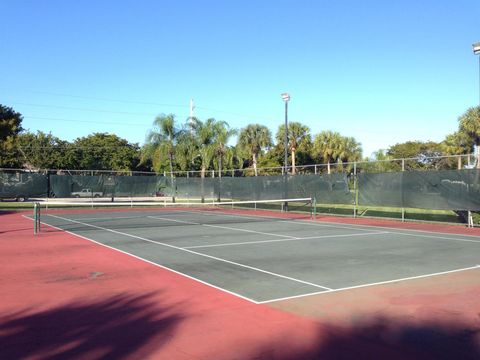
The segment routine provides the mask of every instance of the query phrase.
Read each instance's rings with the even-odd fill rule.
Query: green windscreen
[[[416,171],[385,173],[362,173],[358,175],[358,187],[359,205],[383,206],[447,210],[480,210],[480,193],[479,180],[480,174],[479,170],[466,170],[426,171]]]
[[[73,175],[50,175],[50,184],[51,194],[55,197],[59,198],[82,197],[141,197],[154,196],[162,193],[166,186],[165,178],[158,176],[113,176],[105,175],[95,176]]]
[[[0,198],[15,198],[22,197],[26,198],[35,197],[46,197],[48,190],[48,177],[45,175],[35,173],[19,172],[14,172],[10,173],[4,172],[0,172]]]

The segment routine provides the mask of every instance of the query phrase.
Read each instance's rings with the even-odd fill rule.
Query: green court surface
[[[256,303],[269,302],[282,299],[343,290],[358,287],[438,275],[478,267],[480,263],[480,237],[463,235],[323,222],[274,216],[263,216],[261,212],[199,211],[186,209],[158,208],[139,211],[104,209],[100,211],[43,211],[42,223],[71,233],[93,242],[122,252],[178,273],[205,284]]]

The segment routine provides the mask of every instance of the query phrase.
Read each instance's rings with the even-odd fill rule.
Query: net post
[[[35,235],[40,232],[40,204],[37,202],[35,202],[34,205],[34,235]]]
[[[315,195],[312,199],[312,205],[313,219],[315,220],[317,217],[317,201]]]
[[[37,203],[34,203],[33,208],[34,224],[34,235],[38,234],[37,233],[37,215],[38,217],[37,210]]]
[[[37,203],[37,218],[38,222],[37,229],[39,233],[41,230],[41,210],[40,212],[41,204],[39,203]],[[472,223],[473,225],[473,222]]]

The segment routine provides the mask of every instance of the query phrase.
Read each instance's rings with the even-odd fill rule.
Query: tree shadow
[[[6,210],[0,210],[0,215],[7,215],[11,214],[18,213],[18,211]]]
[[[425,359],[429,360],[448,359],[480,359],[480,326],[463,325],[458,323],[444,323],[434,322],[426,324],[403,322],[383,317],[379,317],[374,320],[350,327],[343,327],[318,325],[315,344],[307,349],[279,349],[274,343],[266,346],[256,352],[251,358],[257,360],[274,360],[355,359]]]
[[[74,302],[49,310],[34,312],[29,309],[11,315],[0,317],[0,346],[2,359],[44,358],[55,359],[80,358],[99,359],[132,357],[141,358],[147,357],[151,352],[156,351],[169,340],[184,317],[172,308],[162,308],[154,298],[155,294],[150,293],[139,296],[124,294],[92,302]]]

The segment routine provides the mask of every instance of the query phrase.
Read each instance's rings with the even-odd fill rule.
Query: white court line
[[[404,236],[416,237],[435,238],[433,239],[445,240],[456,241],[467,242],[480,243],[480,240],[461,239],[459,238],[451,238],[447,237],[430,235],[418,234],[413,234],[398,232],[392,232],[392,234],[396,234]]]
[[[291,239],[299,239],[296,237],[285,235],[277,234],[262,232],[252,230],[237,228],[230,227],[217,225],[205,224],[192,222],[166,218],[154,216],[148,216],[148,218],[156,219],[175,222],[190,224],[195,225],[201,225],[201,226],[217,228],[232,230],[244,232],[254,233],[262,235],[265,235],[281,237]]]
[[[480,265],[475,265],[475,266],[457,269],[440,272],[427,274],[416,276],[401,278],[393,280],[371,283],[347,287],[342,288],[332,289],[328,291],[321,291],[310,293],[292,296],[274,299],[262,301],[259,301],[258,304],[262,304],[274,302],[299,298],[305,297],[322,294],[326,294],[360,288],[375,286],[386,284],[411,280],[430,277],[438,276],[458,272],[467,271],[475,269],[480,269]]]
[[[168,221],[182,223],[192,225],[201,225],[201,223],[200,223],[189,221],[174,219],[165,218],[161,217],[151,216],[147,216],[147,218],[163,220]]]
[[[370,228],[383,229],[387,229],[392,232],[393,231],[398,232],[396,231],[413,232],[417,232],[431,234],[449,235],[454,236],[468,237],[472,237],[480,239],[480,236],[476,235],[465,234],[449,233],[433,231],[422,230],[416,229],[405,229],[393,227],[381,226],[370,225],[358,224],[348,224],[350,228],[365,227]],[[318,226],[330,226],[331,223],[333,227],[337,223],[327,222],[322,222],[322,224],[314,222],[308,222],[301,220],[297,220],[307,225]],[[447,238],[445,239],[458,240],[455,238]],[[360,230],[362,229],[357,229]]]
[[[205,245],[187,246],[182,248],[188,249],[199,248],[221,247],[230,246],[249,245],[254,244],[269,243],[278,242],[295,241],[317,239],[331,238],[348,237],[354,237],[372,235],[385,234],[390,233],[385,231],[383,232],[378,232],[364,233],[352,234],[330,235],[326,235],[306,237],[287,239],[276,239],[255,241],[245,242],[229,243],[217,244]]]
[[[203,215],[209,216],[213,216],[217,215],[235,217],[257,219],[261,218],[268,219],[275,219],[279,222],[298,224],[321,227],[326,227],[348,229],[355,229],[361,231],[368,231],[372,228],[377,229],[386,229],[395,234],[409,235],[416,236],[408,232],[417,232],[431,234],[430,238],[438,238],[444,240],[475,242],[480,242],[480,240],[471,240],[459,238],[443,237],[433,236],[433,234],[447,235],[463,237],[469,237],[480,238],[478,235],[462,234],[449,233],[412,229],[404,229],[392,227],[357,224],[347,224],[343,226],[330,222],[324,222],[320,223],[313,221],[306,221],[302,219],[294,220],[279,220],[282,218],[263,216],[251,216],[232,214],[228,214],[219,212],[211,214],[208,214],[197,212]],[[175,211],[195,213],[197,211],[191,211],[175,210]],[[363,229],[360,227],[365,227],[370,229]]]
[[[207,282],[186,274],[165,266],[146,259],[123,250],[110,246],[89,238],[61,228],[55,226],[47,223],[41,222],[42,224],[67,233],[74,236],[87,240],[94,243],[124,254],[145,262],[182,276],[198,282],[208,286],[243,299],[258,305],[258,302],[254,300],[234,292],[217,286]],[[33,221],[33,219],[24,215],[23,216]]]
[[[98,216],[97,217],[87,218],[81,218],[81,220],[85,220],[92,221],[90,220],[105,221],[121,219],[136,219],[145,218],[145,216],[130,216],[112,217],[107,217],[103,218]],[[50,215],[47,213],[43,213],[43,215]]]
[[[329,289],[326,291],[322,291],[292,296],[261,301],[257,301],[234,292],[217,286],[207,282],[165,266],[151,261],[130,253],[102,243],[86,237],[52,225],[41,222],[45,225],[89,241],[140,260],[190,279],[221,291],[238,297],[255,304],[263,304],[285,300],[305,297],[322,294],[326,294],[336,292],[345,291],[353,289],[380,285],[422,278],[437,276],[452,273],[471,270],[480,268],[480,265],[464,268],[441,272],[391,280],[381,282],[371,283],[354,286],[335,289]],[[34,220],[30,217],[23,215],[22,216],[32,221]],[[146,241],[158,243],[152,240],[143,239]],[[125,234],[128,236],[136,237],[136,236]],[[374,226],[367,226],[369,227],[378,228]],[[66,219],[64,220],[71,221],[70,219]],[[107,229],[105,230],[109,231],[111,230]]]
[[[252,216],[236,214],[229,214],[221,212],[209,213],[204,213],[200,211],[189,210],[169,209],[169,210],[186,213],[197,214],[197,213],[201,215],[208,216],[216,216],[232,217],[250,219],[262,219],[275,220],[275,222],[284,223],[290,223],[300,225],[298,224],[305,225],[314,225],[320,227],[326,227],[344,229],[352,229],[356,225],[348,226],[334,225],[328,224],[314,223],[306,221],[302,219],[294,220],[282,220],[282,218],[260,215],[262,216]],[[355,230],[364,231],[370,231],[367,229],[360,229]]]
[[[49,214],[48,216],[80,224],[86,226],[91,227],[110,232],[152,243],[175,249],[181,251],[223,262],[231,264],[237,266],[260,272],[268,274],[277,277],[300,283],[327,290],[333,290],[327,287],[316,284],[298,279],[275,273],[265,270],[247,265],[201,253],[192,250],[181,248],[176,246],[153,240],[122,232],[115,230],[102,227],[95,225],[89,224],[74,220],[54,215]]]

